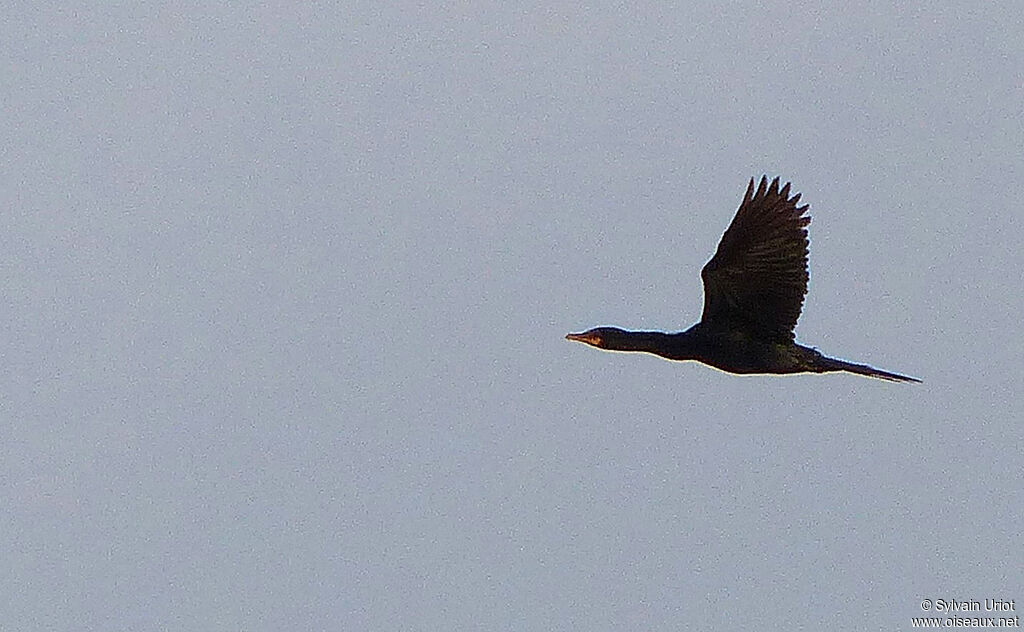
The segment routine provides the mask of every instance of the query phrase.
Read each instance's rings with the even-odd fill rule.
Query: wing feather
[[[794,328],[801,312],[808,281],[807,258],[809,245],[806,228],[811,218],[804,215],[809,205],[797,206],[801,194],[789,198],[790,182],[780,189],[777,176],[770,185],[764,176],[755,190],[753,177],[736,215],[722,237],[715,254],[702,270],[705,298],[701,326],[719,330],[738,330],[756,338],[789,342],[794,340]]]

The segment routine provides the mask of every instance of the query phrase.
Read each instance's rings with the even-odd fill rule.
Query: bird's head
[[[566,335],[566,340],[581,342],[602,349],[621,349],[625,347],[624,342],[628,336],[628,332],[618,328],[612,327],[600,327],[576,334],[570,333]]]

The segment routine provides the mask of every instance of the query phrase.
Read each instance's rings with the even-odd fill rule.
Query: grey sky
[[[0,629],[338,630],[908,629],[924,598],[1013,599],[1024,605],[1024,435],[1021,396],[1021,191],[1024,186],[1024,15],[1014,3],[885,3],[833,10],[826,3],[708,3],[557,8],[541,3],[261,5],[198,3],[7,7],[0,31],[4,75],[0,132],[4,302],[0,412]],[[925,379],[913,387],[850,376],[735,377],[695,364],[597,351],[563,341],[564,333],[598,325],[680,330],[700,318],[700,272],[740,201],[748,178],[764,173],[789,179],[811,207],[811,285],[797,339],[832,355]]]

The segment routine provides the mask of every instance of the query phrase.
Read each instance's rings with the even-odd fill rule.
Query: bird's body
[[[567,338],[606,350],[644,352],[679,361],[695,360],[730,373],[743,374],[777,374],[845,371],[892,381],[920,381],[913,378],[825,356],[815,349],[795,343],[794,329],[801,310],[808,280],[807,265],[808,244],[806,227],[811,219],[803,214],[808,206],[798,207],[799,194],[789,198],[789,183],[780,190],[778,177],[769,186],[765,177],[755,191],[752,178],[743,202],[725,233],[714,256],[705,266],[701,274],[706,291],[702,320],[687,330],[677,333],[629,331],[611,327],[599,327],[580,334],[568,334]]]

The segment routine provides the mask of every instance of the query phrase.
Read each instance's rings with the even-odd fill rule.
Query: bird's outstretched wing
[[[738,330],[760,339],[790,342],[794,340],[794,328],[799,317],[808,283],[807,259],[808,251],[807,227],[811,217],[802,215],[809,206],[796,206],[800,195],[789,197],[790,183],[780,189],[778,176],[769,184],[764,176],[755,192],[753,177],[735,217],[721,239],[715,254],[702,270],[705,300],[701,324],[715,330]]]

